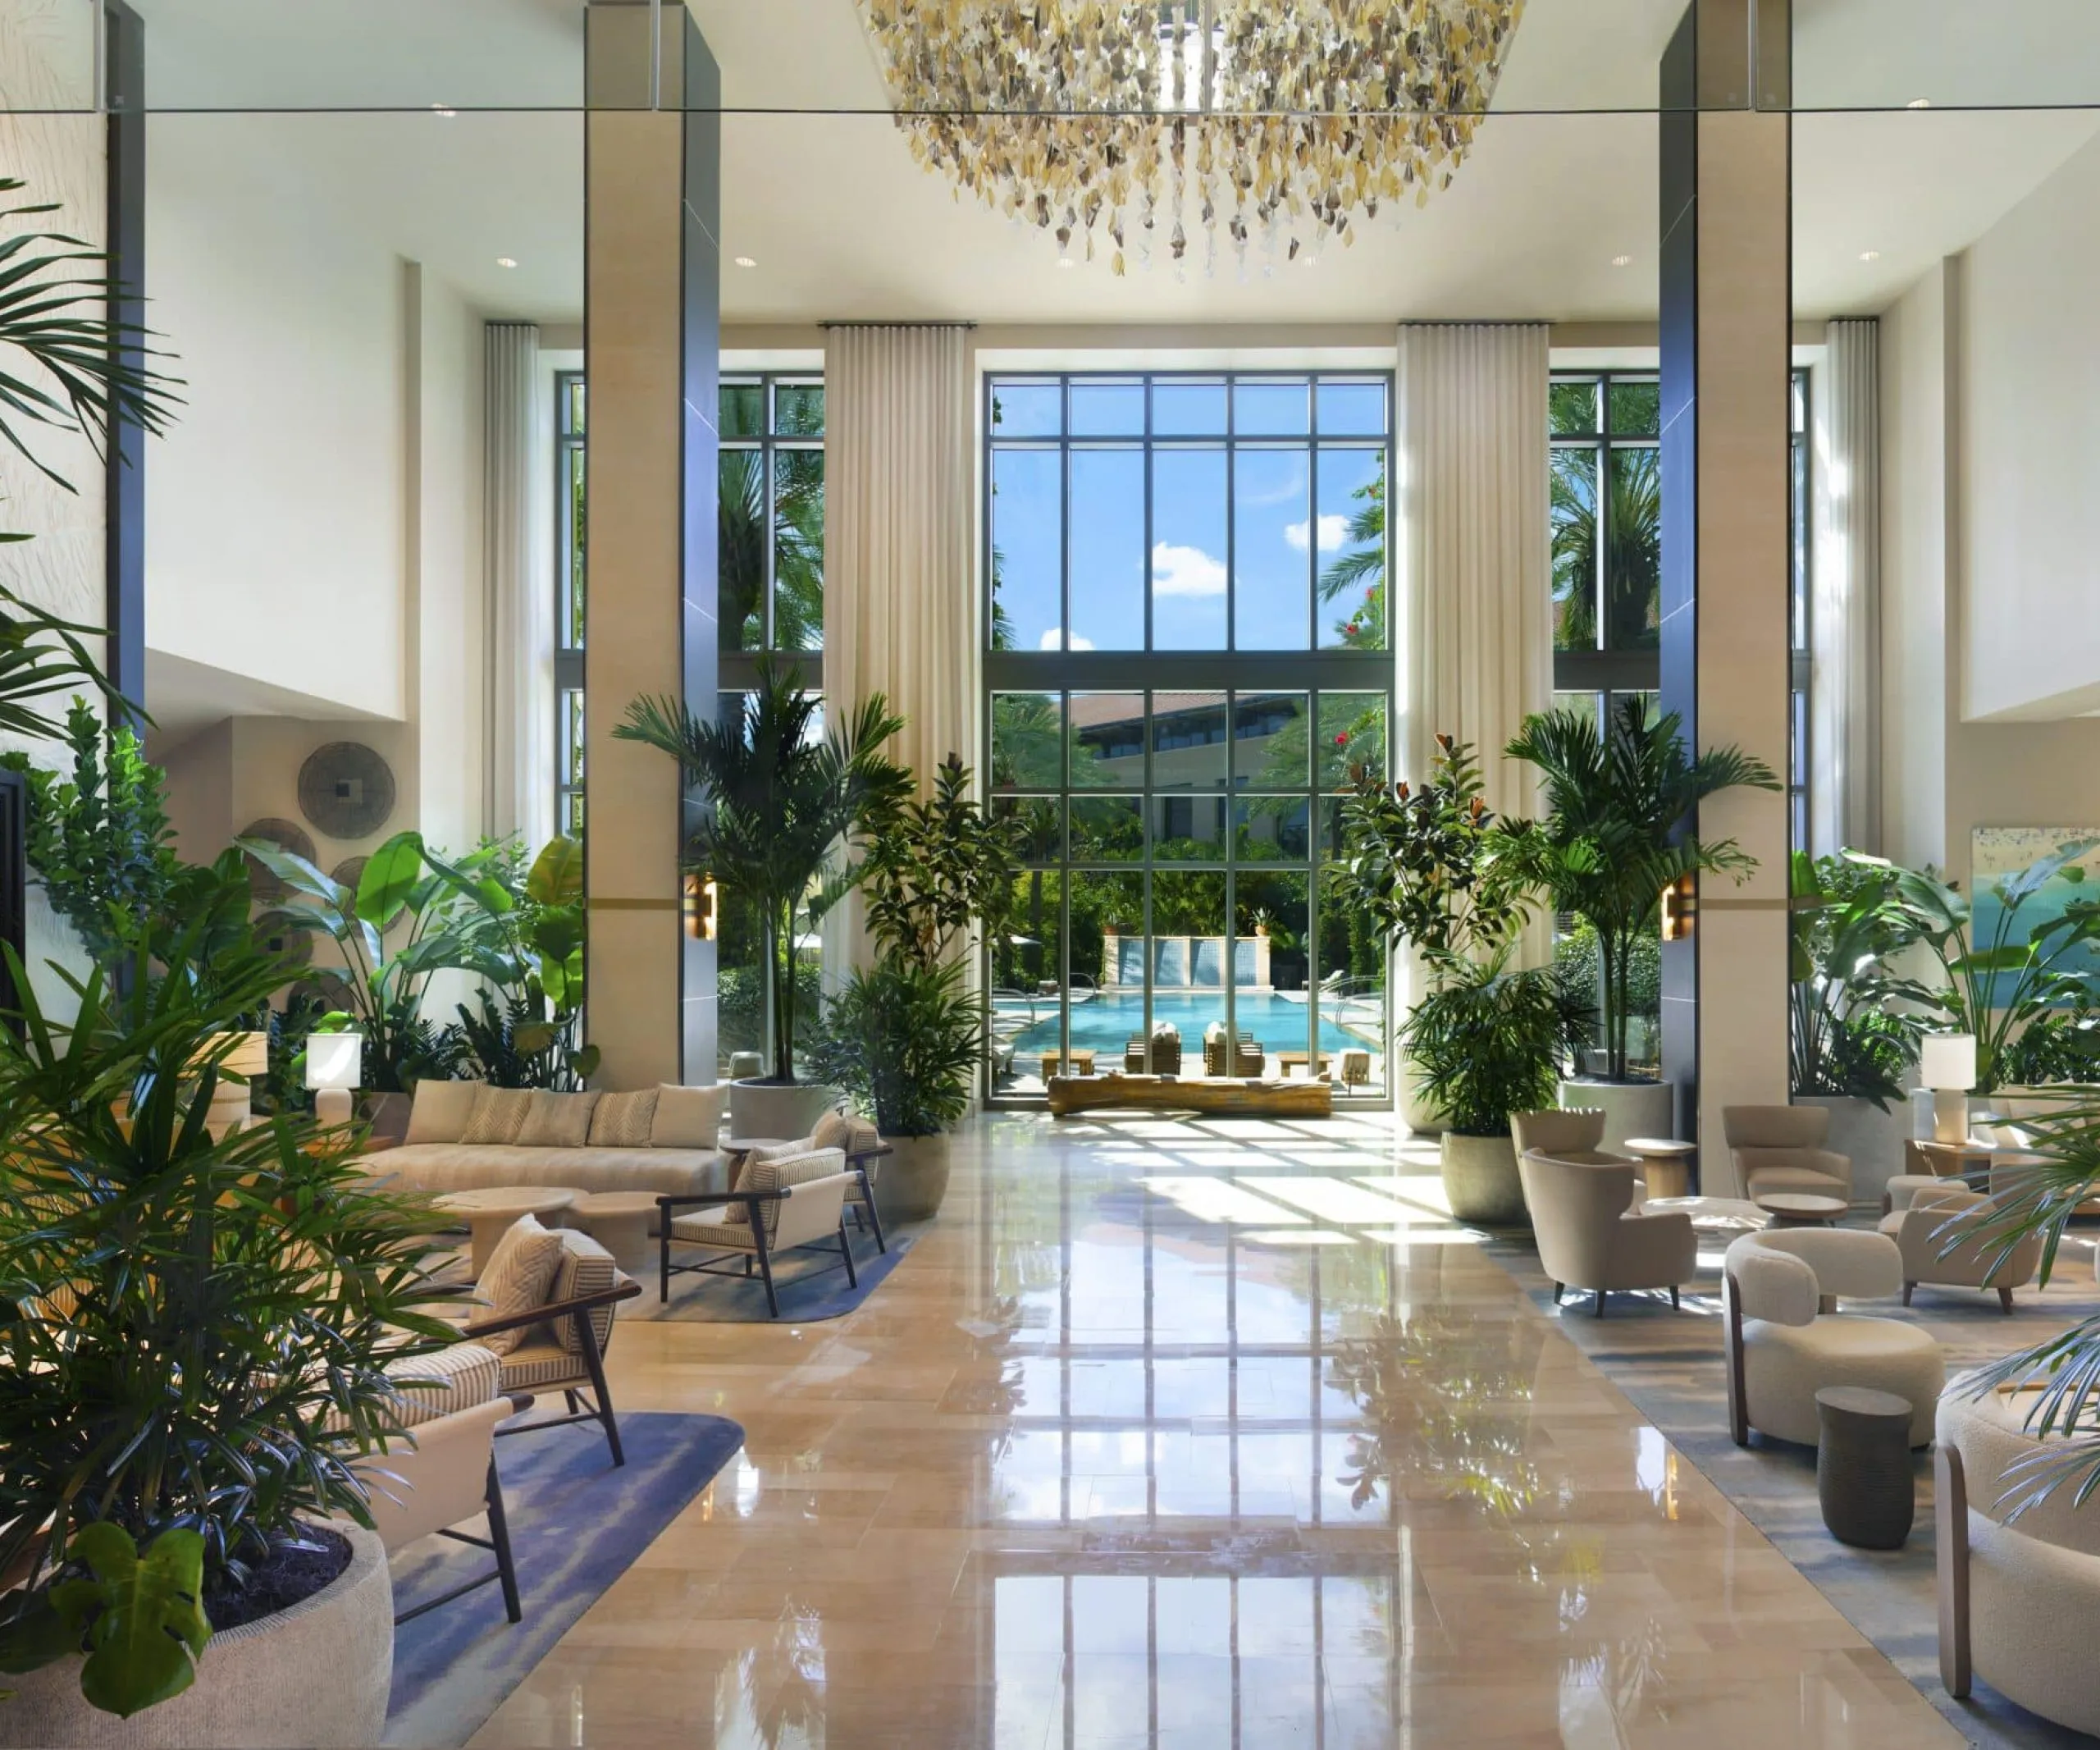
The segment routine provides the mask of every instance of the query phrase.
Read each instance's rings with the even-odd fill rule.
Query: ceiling
[[[151,648],[146,652],[146,695],[154,719],[145,736],[148,756],[159,762],[200,731],[230,717],[285,716],[323,721],[369,717],[336,701],[319,697]]]

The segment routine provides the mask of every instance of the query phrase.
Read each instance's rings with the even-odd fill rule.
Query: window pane
[[[570,379],[568,409],[568,429],[573,435],[583,435],[586,430],[587,391],[585,381],[580,377]]]
[[[1144,978],[1144,892],[1141,873],[1074,874],[1070,879],[1070,982],[1078,989],[1095,985],[1104,995],[1121,987],[1129,988],[1128,1003],[1098,1003],[1098,999],[1073,1005],[1070,1014],[1073,1045],[1092,1045],[1105,1059],[1096,1067],[1102,1071],[1118,1067],[1125,1033],[1135,1030],[1143,1014],[1140,1003]],[[1098,1011],[1116,1023],[1104,1035],[1094,1026]]]
[[[1650,649],[1659,647],[1660,615],[1660,452],[1653,449],[1614,449],[1609,453],[1608,547],[1606,555],[1606,597],[1609,605],[1606,647],[1615,650]]]
[[[781,384],[775,386],[775,431],[783,436],[820,436],[824,431],[825,391],[822,384]]]
[[[1156,436],[1224,436],[1226,429],[1226,391],[1222,381],[1190,379],[1157,379],[1153,385],[1153,431]]]
[[[1311,562],[1310,458],[1306,447],[1284,449],[1242,448],[1235,455],[1235,646],[1241,650],[1303,650],[1308,646]]]
[[[1550,430],[1553,436],[1584,436],[1594,433],[1598,428],[1597,384],[1594,380],[1555,381],[1550,386]]]
[[[993,395],[993,423],[994,435],[1001,437],[1058,436],[1062,430],[1062,389],[1059,382],[1002,381],[994,382]]]
[[[1152,582],[1153,594],[1153,647],[1160,649],[1225,649],[1226,643],[1226,460],[1222,447],[1195,450],[1159,450],[1153,454]]]
[[[1244,945],[1239,954],[1239,983],[1281,991],[1303,991],[1307,982],[1308,878],[1303,875],[1253,870],[1239,875],[1235,882],[1235,930]],[[1304,1051],[1308,1039],[1303,1005],[1262,1004],[1262,1022],[1249,1029],[1269,1052]],[[1257,1005],[1242,1003],[1243,1014]]]
[[[1285,436],[1306,434],[1310,429],[1309,385],[1305,381],[1271,382],[1239,380],[1234,385],[1234,431],[1240,436]]]
[[[1029,797],[995,797],[991,808],[993,820],[1016,823],[1020,830],[1022,861],[1032,864],[1056,863],[1063,853],[1060,806],[1054,799]]]
[[[719,456],[719,482],[718,610],[724,647],[734,650],[754,650],[764,647],[763,606],[768,537],[764,460],[760,450],[723,449]]]
[[[1809,557],[1810,507],[1808,451],[1806,441],[1797,437],[1792,446],[1792,637],[1793,648],[1799,652],[1808,648],[1810,637]]]
[[[1206,1073],[1206,1034],[1225,1021],[1226,924],[1226,877],[1222,872],[1165,870],[1151,878],[1153,934],[1150,957],[1153,983],[1153,1070],[1192,1077]],[[1172,1044],[1163,1060],[1157,1049],[1162,1039],[1179,1042],[1179,1067],[1172,1060]],[[1220,1048],[1211,1044],[1209,1049],[1216,1062]],[[1224,1073],[1230,1073],[1230,1064],[1219,1064]]]
[[[1383,450],[1322,449],[1318,454],[1318,564],[1322,647],[1383,651],[1387,642],[1385,455]]]
[[[1256,797],[1235,801],[1235,858],[1243,862],[1304,864],[1308,856],[1308,803],[1302,797]]]
[[[1056,450],[1001,450],[993,454],[991,507],[993,648],[1006,650],[1057,650],[1062,645],[1061,459]]]
[[[1224,692],[1154,694],[1152,706],[1153,788],[1156,790],[1225,790],[1228,782],[1227,701]]]
[[[1063,708],[1061,696],[1054,692],[994,694],[992,704],[992,782],[996,789],[1055,789],[1061,786],[1062,775]]]
[[[825,455],[821,450],[781,449],[775,456],[776,514],[773,648],[783,650],[820,650],[823,645],[823,554]]]
[[[1071,387],[1071,432],[1076,436],[1142,436],[1144,429],[1144,391],[1142,382],[1074,381]]]
[[[568,481],[569,546],[568,555],[568,601],[567,640],[569,649],[582,649],[585,644],[587,592],[587,525],[586,452],[581,446],[570,449],[568,457]]]
[[[1386,770],[1386,698],[1379,693],[1322,692],[1319,697],[1317,742],[1318,788],[1333,793],[1354,788],[1354,772],[1360,767],[1375,778],[1382,778]]]
[[[1591,722],[1601,729],[1605,696],[1600,693],[1572,692],[1555,692],[1552,697],[1552,707],[1557,711],[1575,711],[1586,714]]]
[[[1227,800],[1222,797],[1157,796],[1151,802],[1154,861],[1160,862],[1223,862],[1226,854]]]
[[[1308,781],[1307,697],[1302,693],[1240,694],[1235,706],[1234,783],[1235,788],[1292,791],[1304,791]]]
[[[1550,492],[1555,651],[1587,651],[1597,648],[1597,452],[1586,448],[1562,448],[1552,451]]]
[[[1386,386],[1382,382],[1320,382],[1316,389],[1317,430],[1321,436],[1385,436],[1387,431]]]
[[[1610,387],[1610,423],[1614,436],[1658,436],[1659,433],[1659,385],[1655,382],[1614,380]]]
[[[1075,692],[1071,698],[1070,784],[1074,789],[1139,788],[1144,782],[1144,704],[1142,693],[1093,693]]]
[[[1140,449],[1075,450],[1071,457],[1070,649],[1141,650],[1144,642],[1145,564],[1144,537],[1144,455]]]
[[[761,384],[724,382],[719,387],[719,436],[724,438],[758,437],[765,432],[764,391]]]
[[[1075,861],[1142,861],[1144,835],[1138,797],[1075,798],[1070,802],[1071,854]]]

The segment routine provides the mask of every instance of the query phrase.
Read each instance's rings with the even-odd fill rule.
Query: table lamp
[[[1966,1034],[1926,1035],[1920,1042],[1920,1077],[1921,1085],[1933,1091],[1934,1140],[1939,1143],[1960,1145],[1967,1141],[1969,1134],[1968,1095],[1977,1081],[1977,1042],[1974,1035]]]
[[[306,1046],[305,1086],[314,1092],[316,1118],[325,1126],[339,1126],[349,1124],[354,1113],[351,1094],[361,1083],[363,1035],[354,1032],[310,1034]]]

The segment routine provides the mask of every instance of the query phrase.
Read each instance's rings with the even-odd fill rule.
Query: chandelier
[[[1491,97],[1525,0],[860,0],[880,70],[915,159],[1007,216],[1053,235],[1064,260],[1105,249],[1117,275],[1131,254],[1143,264],[1185,262],[1192,229],[1204,234],[1208,271],[1224,231],[1244,270],[1251,244],[1290,261],[1333,240],[1352,244],[1357,224],[1410,195],[1418,206],[1451,182]]]

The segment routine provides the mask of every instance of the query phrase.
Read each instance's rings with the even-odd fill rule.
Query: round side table
[[[1915,1481],[1909,1445],[1913,1405],[1896,1394],[1860,1387],[1825,1387],[1815,1394],[1820,1427],[1816,1469],[1819,1499],[1825,1526],[1840,1542],[1862,1548],[1892,1551],[1905,1544],[1914,1522]]]
[[[1682,1198],[1689,1194],[1688,1158],[1696,1152],[1696,1145],[1673,1139],[1628,1138],[1623,1145],[1625,1150],[1641,1162],[1650,1200],[1658,1198]]]
[[[1850,1205],[1842,1199],[1808,1193],[1777,1192],[1758,1196],[1755,1200],[1756,1206],[1773,1218],[1775,1227],[1833,1226],[1848,1213]]]
[[[546,1216],[568,1209],[580,1195],[572,1189],[514,1186],[453,1193],[436,1199],[436,1207],[445,1213],[465,1217],[470,1228],[471,1275],[477,1282],[504,1232],[524,1215]]]
[[[659,1210],[655,1194],[645,1192],[600,1192],[582,1196],[569,1209],[573,1222],[606,1248],[620,1269],[633,1277],[645,1277],[658,1263],[650,1245],[650,1227]]]

